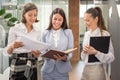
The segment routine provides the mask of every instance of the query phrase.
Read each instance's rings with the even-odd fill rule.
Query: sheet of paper
[[[76,50],[78,48],[71,48],[73,49],[69,49],[65,51],[64,52],[64,53],[69,54],[71,52]]]
[[[31,50],[35,50],[42,51],[46,49],[50,46],[50,44],[44,43],[36,40],[32,40],[27,37],[23,36],[22,37],[20,40],[22,43],[23,41],[24,46],[22,47],[25,49]]]

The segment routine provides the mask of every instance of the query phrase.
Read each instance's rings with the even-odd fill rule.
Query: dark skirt
[[[10,71],[9,80],[37,80],[37,70],[36,57],[35,59],[32,55],[30,58],[30,53],[28,56],[28,53],[23,53],[19,54],[13,54],[12,59],[12,61],[10,67]]]
[[[28,79],[24,76],[24,71],[18,72],[14,72],[14,74],[13,75],[9,77],[9,80],[37,80],[37,68],[33,68],[33,72],[30,78]]]

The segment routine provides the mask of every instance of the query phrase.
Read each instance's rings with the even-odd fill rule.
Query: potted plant
[[[12,13],[6,13],[6,10],[5,9],[1,9],[0,12],[0,21],[1,19],[0,24],[1,25],[8,28],[9,28],[15,25],[15,23],[19,22],[19,20],[15,17],[12,16]],[[5,29],[6,29],[7,28],[5,28]]]

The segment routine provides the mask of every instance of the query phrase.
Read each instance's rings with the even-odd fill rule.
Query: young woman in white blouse
[[[114,51],[112,43],[112,42],[110,39],[109,49],[107,54],[105,54],[97,50],[93,47],[89,45],[90,43],[90,37],[95,36],[110,36],[110,34],[106,29],[104,22],[104,19],[103,18],[101,9],[98,7],[94,7],[96,8],[90,8],[86,11],[84,15],[84,19],[86,26],[88,29],[88,30],[85,34],[83,42],[83,49],[81,55],[82,60],[85,62],[85,66],[83,71],[82,78],[81,80],[106,80],[105,68],[104,65],[107,64],[108,64],[114,61]],[[95,56],[99,61],[88,62],[89,55],[92,55],[90,54],[94,54],[94,58]]]
[[[13,27],[10,28],[9,33],[8,40],[8,44],[6,48],[6,53],[7,53],[12,56],[12,61],[10,67],[10,71],[9,80],[37,80],[37,75],[36,60],[38,59],[36,59],[39,55],[38,51],[32,51],[28,50],[21,46],[24,46],[24,43],[20,41],[23,37],[27,37],[33,40],[37,40],[40,41],[40,33],[35,27],[33,24],[36,22],[38,22],[37,17],[38,10],[35,4],[31,3],[27,3],[23,8],[22,16],[22,20],[21,23],[17,24]],[[32,47],[32,44],[31,45]]]

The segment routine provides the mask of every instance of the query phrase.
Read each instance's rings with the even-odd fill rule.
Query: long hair
[[[88,13],[92,15],[91,16],[94,18],[98,17],[98,21],[97,25],[100,29],[102,33],[102,30],[107,30],[105,24],[103,17],[101,8],[100,7],[96,7],[94,8],[90,8],[84,13]]]
[[[53,15],[58,14],[60,14],[63,18],[63,22],[61,26],[62,29],[65,30],[63,29],[68,29],[68,27],[65,14],[63,10],[64,9],[58,8],[57,8],[53,10],[50,16],[50,20],[49,25],[47,29],[48,30],[52,29],[53,25],[52,26],[52,21]]]
[[[31,10],[37,9],[35,10],[38,11],[38,9],[34,3],[28,3],[26,4],[25,4],[24,8],[23,6],[22,17],[21,22],[24,23],[26,23],[26,18],[25,20],[24,14]],[[35,22],[38,22],[37,18]]]

